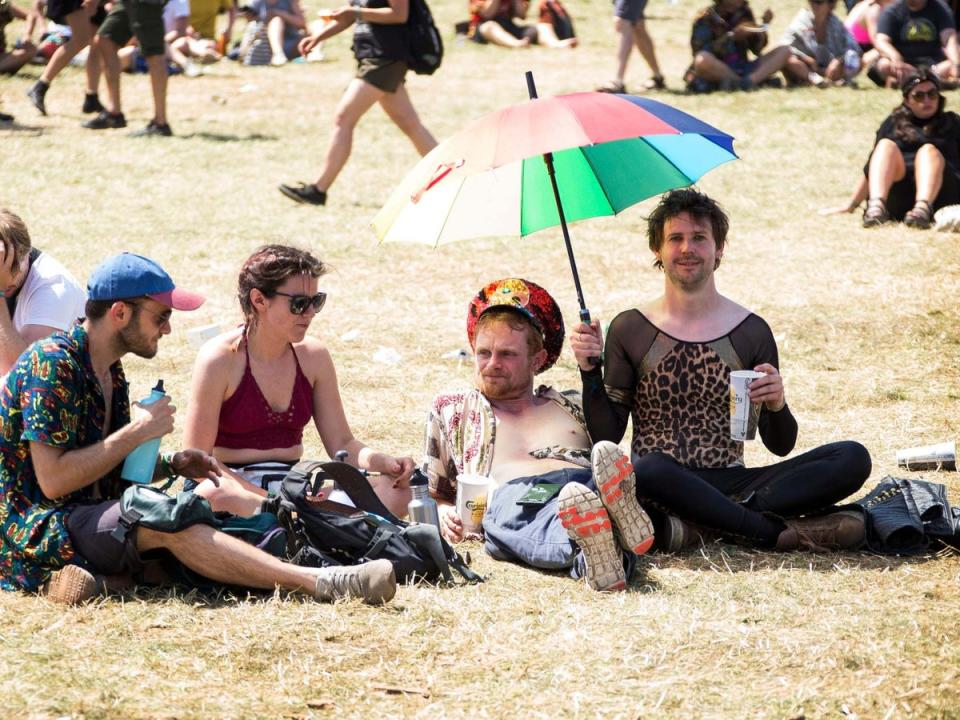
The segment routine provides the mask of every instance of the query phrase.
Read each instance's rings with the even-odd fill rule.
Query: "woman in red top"
[[[344,413],[334,366],[329,352],[319,340],[306,334],[311,322],[324,305],[326,294],[318,291],[318,278],[327,271],[323,263],[307,252],[278,244],[260,247],[244,264],[239,277],[238,297],[246,320],[243,327],[218,336],[204,345],[195,363],[184,441],[211,454],[243,477],[246,488],[260,495],[276,489],[286,470],[301,459],[303,430],[312,418],[329,457],[345,449],[348,463],[381,474],[370,481],[383,503],[396,515],[403,516],[410,498],[409,482],[414,460],[374,451],[353,436]],[[219,491],[207,482],[197,490],[208,498]]]

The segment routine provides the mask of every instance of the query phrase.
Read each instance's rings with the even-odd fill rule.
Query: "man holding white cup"
[[[507,278],[487,284],[471,301],[467,319],[467,335],[475,354],[475,389],[438,395],[433,401],[427,424],[424,469],[439,507],[441,533],[453,543],[483,533],[486,551],[494,557],[546,569],[570,569],[572,577],[584,577],[591,588],[604,591],[623,590],[639,555],[647,551],[653,542],[652,524],[636,499],[629,461],[613,443],[601,443],[591,449],[578,393],[561,393],[544,385],[534,390],[534,376],[552,366],[561,352],[565,330],[558,305],[542,287],[520,278]]]
[[[615,317],[610,326],[605,348],[598,322],[576,325],[570,341],[581,370],[586,423],[593,439],[619,442],[632,415],[632,450],[638,497],[667,513],[653,513],[660,548],[677,550],[698,539],[698,527],[778,550],[856,549],[863,543],[865,531],[861,513],[829,512],[833,505],[860,489],[871,472],[868,450],[856,442],[834,442],[768,467],[746,468],[743,463],[743,439],[732,434],[731,372],[754,371],[745,395],[759,409],[758,428],[765,447],[781,457],[790,453],[796,444],[797,424],[786,403],[776,343],[764,319],[717,292],[714,275],[722,257],[730,221],[716,202],[693,188],[667,192],[648,218],[648,240],[657,266],[664,271],[664,295]],[[604,368],[594,365],[604,352]]]

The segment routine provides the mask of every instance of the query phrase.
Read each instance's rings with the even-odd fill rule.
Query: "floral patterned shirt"
[[[431,494],[450,503],[455,502],[457,474],[468,474],[490,475],[496,432],[496,422],[490,402],[478,389],[468,391],[440,394],[434,400],[427,420],[424,458],[421,469],[428,476]],[[559,392],[550,387],[543,385],[537,388],[535,395],[554,401],[580,425],[588,436],[579,393],[575,391]],[[585,448],[571,448],[552,446],[531,451],[532,457],[557,459],[590,469],[590,445]]]
[[[0,589],[37,591],[52,571],[74,560],[75,554],[66,527],[66,516],[78,504],[119,497],[123,485],[119,477],[119,466],[103,478],[67,496],[51,500],[44,496],[38,484],[30,454],[30,441],[69,451],[93,445],[104,438],[105,403],[103,393],[91,364],[86,331],[78,324],[67,330],[35,342],[22,354],[7,376],[0,393],[0,578]],[[111,367],[112,387],[111,432],[129,422],[130,413],[127,384],[119,361]]]

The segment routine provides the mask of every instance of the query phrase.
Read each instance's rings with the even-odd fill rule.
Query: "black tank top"
[[[388,24],[364,22],[359,22],[355,26],[352,49],[356,60],[371,58],[394,60],[407,60],[407,44],[406,24]],[[386,8],[390,7],[388,0],[352,0],[351,5],[364,8]]]

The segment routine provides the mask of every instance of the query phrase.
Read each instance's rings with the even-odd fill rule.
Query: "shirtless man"
[[[475,353],[475,390],[437,395],[428,418],[423,471],[428,475],[432,494],[438,501],[443,535],[452,542],[464,540],[464,528],[454,504],[458,476],[466,473],[490,476],[497,486],[483,520],[486,549],[493,557],[548,569],[571,568],[572,577],[585,577],[590,587],[597,590],[623,590],[637,554],[645,553],[653,541],[651,521],[636,501],[628,460],[613,443],[601,443],[592,450],[578,396],[543,386],[533,390],[534,375],[552,366],[562,350],[564,327],[559,307],[544,289],[528,281],[512,278],[489,283],[471,300],[466,331]],[[537,504],[518,503],[533,487],[547,485],[547,497]]]
[[[868,450],[856,442],[834,442],[766,467],[744,468],[742,442],[730,439],[729,372],[748,368],[765,374],[751,383],[748,393],[759,414],[758,430],[765,446],[780,457],[789,454],[797,441],[797,424],[786,403],[776,344],[770,328],[760,317],[717,292],[714,276],[722,258],[729,221],[715,201],[691,188],[668,192],[649,217],[648,238],[657,265],[664,271],[664,295],[615,317],[609,328],[602,370],[590,362],[601,354],[603,342],[598,323],[576,325],[570,342],[581,369],[587,426],[593,439],[619,442],[632,415],[632,448],[638,498],[670,514],[654,513],[661,545],[677,550],[693,535],[688,521],[762,547],[790,550],[856,549],[863,543],[865,532],[862,514],[841,512],[822,513],[860,488],[871,472]]]

